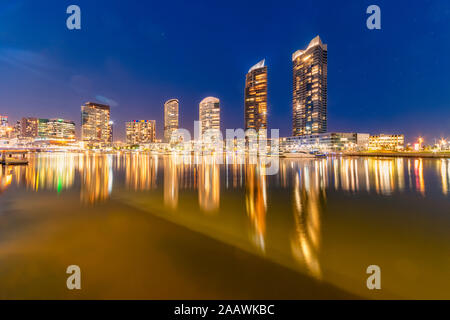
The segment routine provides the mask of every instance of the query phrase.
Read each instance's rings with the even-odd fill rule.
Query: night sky
[[[0,0],[0,112],[15,120],[23,116],[72,119],[80,125],[80,106],[87,101],[110,103],[115,124],[115,141],[124,138],[124,121],[136,119],[155,119],[157,123],[157,137],[162,138],[164,101],[172,97],[180,100],[181,128],[193,129],[193,120],[198,119],[198,103],[206,96],[217,96],[221,101],[222,128],[242,128],[244,120],[243,101],[245,74],[252,65],[265,58],[268,66],[269,96],[269,128],[280,128],[282,136],[290,135],[292,128],[292,53],[307,46],[310,40],[318,34],[328,46],[328,131],[380,133],[405,133],[409,142],[421,135],[429,138],[450,137],[450,0],[394,1],[366,0],[352,1],[222,1],[64,0]],[[66,9],[71,3],[81,7],[82,29],[78,31],[66,29]],[[382,30],[367,30],[366,25],[366,8],[373,3],[381,7]]]

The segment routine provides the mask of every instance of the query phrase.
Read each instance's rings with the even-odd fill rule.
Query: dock
[[[3,165],[24,165],[28,164],[28,160],[26,158],[27,153],[28,155],[28,150],[0,150],[1,157],[0,158],[0,164]]]

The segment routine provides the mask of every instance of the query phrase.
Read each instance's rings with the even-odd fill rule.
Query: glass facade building
[[[179,101],[176,99],[171,99],[167,101],[166,101],[164,105],[164,142],[170,143],[169,142],[171,141],[172,133],[179,128]]]
[[[245,130],[249,129],[253,129],[258,133],[262,130],[267,131],[267,66],[265,66],[265,60],[263,60],[251,67],[246,76],[244,97],[245,119]]]
[[[199,111],[200,131],[202,135],[208,130],[212,129],[220,131],[220,99],[213,97],[207,97],[200,102],[199,107]]]
[[[318,35],[309,44],[305,50],[298,50],[292,55],[293,67],[293,136],[297,136],[321,133],[327,132],[327,45],[323,43]]]
[[[89,145],[93,145],[112,144],[112,123],[110,120],[110,106],[91,102],[87,102],[86,104],[81,107],[82,118],[81,121],[82,125],[81,130],[82,141],[87,143]]]
[[[136,145],[138,144],[151,143],[155,142],[156,138],[156,132],[155,127],[156,123],[155,120],[135,120],[126,123],[126,136],[127,144]]]

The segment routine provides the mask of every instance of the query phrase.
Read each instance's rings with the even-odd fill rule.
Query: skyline
[[[38,6],[27,0],[4,6],[1,16],[5,24],[0,49],[0,114],[6,114],[12,123],[22,117],[59,118],[75,120],[80,135],[79,107],[87,100],[111,105],[111,118],[115,123],[115,140],[125,140],[125,122],[135,119],[156,119],[157,138],[163,137],[163,103],[172,97],[180,100],[180,127],[192,130],[194,120],[198,120],[198,105],[203,97],[214,96],[221,100],[221,126],[225,128],[244,127],[244,89],[246,72],[257,61],[265,59],[268,66],[268,128],[280,128],[280,136],[290,136],[292,116],[292,53],[305,48],[311,39],[319,34],[330,50],[328,65],[328,131],[382,133],[405,133],[409,142],[420,135],[428,139],[448,135],[450,112],[448,106],[450,94],[446,88],[445,70],[450,70],[450,63],[440,57],[449,45],[450,32],[444,29],[444,16],[449,14],[450,4],[411,4],[407,6],[380,1],[383,12],[383,30],[371,31],[365,28],[365,2],[358,4],[321,5],[306,1],[299,4],[268,4],[252,10],[270,17],[261,35],[250,38],[253,27],[243,18],[251,12],[248,3],[235,15],[235,4],[210,4],[204,10],[198,3],[187,7],[182,3],[175,6],[174,15],[186,24],[186,30],[178,30],[161,18],[168,9],[163,3],[146,12],[147,4],[136,3],[120,12],[118,2],[91,4],[85,1],[78,2],[82,10],[82,30],[73,32],[64,28],[65,4],[40,4],[39,29],[29,28],[19,21],[37,22],[37,17],[29,9]],[[220,23],[232,16],[236,18],[236,26],[212,23],[208,31],[203,27],[214,20],[207,16],[205,21],[196,20],[204,11],[211,11],[220,15]],[[131,11],[145,11],[145,16],[137,12],[136,20],[125,26],[124,16]],[[347,11],[345,23],[338,23],[338,12]],[[304,13],[290,13],[292,7],[301,6]],[[100,13],[100,19],[92,20],[93,13]],[[408,26],[401,26],[402,19],[409,22]],[[180,14],[185,10],[189,20]],[[402,75],[403,81],[395,80]]]

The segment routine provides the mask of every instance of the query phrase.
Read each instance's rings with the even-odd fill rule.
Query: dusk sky
[[[162,138],[163,122],[163,102],[170,98],[179,98],[181,127],[192,129],[194,120],[198,119],[198,104],[205,96],[215,96],[221,100],[222,128],[242,128],[244,124],[244,89],[245,75],[251,66],[264,58],[268,67],[269,128],[279,128],[282,136],[292,135],[292,52],[306,47],[317,34],[328,46],[328,131],[379,133],[405,133],[408,142],[421,135],[427,138],[450,137],[450,0],[395,1],[366,0],[352,1],[221,1],[59,0],[0,0],[0,114],[8,115],[14,121],[24,116],[71,119],[75,121],[79,132],[81,104],[88,101],[111,103],[116,141],[124,137],[124,121],[136,119],[156,119],[158,138]],[[66,25],[66,8],[73,3],[81,7],[81,30],[67,30]],[[381,30],[367,30],[366,25],[366,9],[371,3],[381,7]]]

